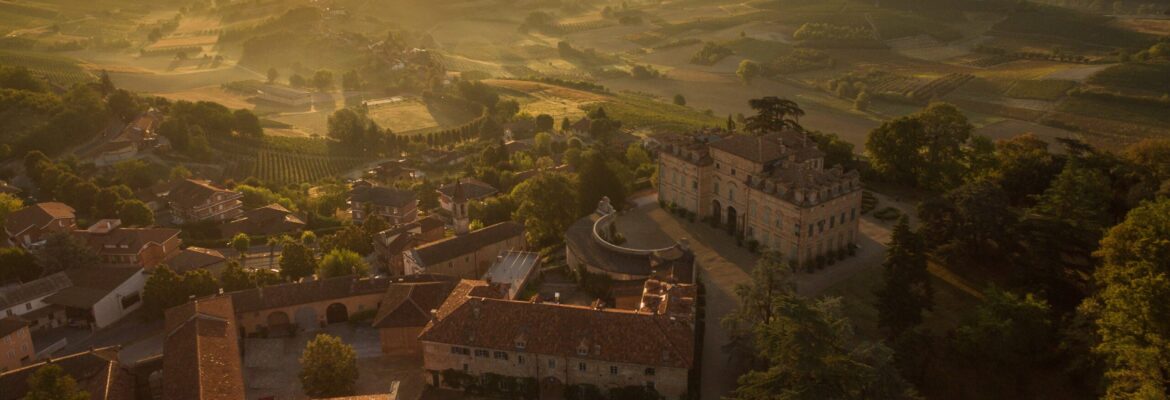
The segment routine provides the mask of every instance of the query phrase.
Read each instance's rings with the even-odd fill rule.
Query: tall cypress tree
[[[903,216],[895,227],[886,254],[886,259],[883,264],[883,287],[877,290],[879,327],[887,331],[890,339],[896,338],[904,332],[913,328],[921,323],[923,319],[922,312],[931,309],[933,292],[930,283],[924,244],[921,237],[911,229],[907,218]]]

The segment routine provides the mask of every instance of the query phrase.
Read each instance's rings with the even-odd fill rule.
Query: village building
[[[142,306],[142,293],[146,279],[142,268],[132,267],[86,267],[65,271],[72,284],[43,299],[45,303],[63,307],[69,324],[77,326],[85,326],[95,330],[103,328],[119,320]]]
[[[474,201],[481,202],[500,193],[498,189],[486,183],[474,178],[462,178],[455,182],[442,185],[437,189],[441,208],[449,213],[454,213],[455,204],[464,201]]]
[[[172,400],[245,399],[245,388],[241,371],[242,367],[239,332],[231,296],[222,295],[192,301],[167,310],[165,316],[165,333],[162,366],[162,398]]]
[[[495,262],[484,275],[483,279],[494,286],[498,286],[503,293],[505,299],[517,299],[521,291],[533,277],[539,274],[540,264],[540,257],[538,253],[533,252],[509,250],[500,253]]]
[[[306,224],[301,218],[281,205],[275,203],[266,206],[243,212],[242,214],[221,227],[222,237],[232,237],[241,233],[251,236],[266,236],[300,232],[304,229]]]
[[[155,131],[161,120],[160,114],[153,110],[136,117],[134,121],[126,125],[115,135],[90,152],[89,154],[93,156],[94,164],[100,167],[113,165],[119,162],[136,158],[142,151],[147,150],[155,146],[159,139]]]
[[[392,225],[408,223],[416,219],[418,212],[417,208],[418,202],[416,192],[383,186],[373,186],[367,182],[363,184],[355,184],[351,190],[348,201],[352,218],[355,223],[362,224],[367,217],[375,215],[379,216]]]
[[[542,398],[559,398],[569,386],[592,385],[604,390],[634,386],[652,388],[667,399],[681,398],[690,389],[688,380],[694,366],[695,319],[648,312],[500,299],[485,281],[462,281],[438,310],[419,336],[423,349],[423,365],[427,382],[434,386],[452,386],[445,380],[451,371],[474,378],[490,374],[514,378],[531,378],[538,381]]]
[[[511,250],[522,250],[526,248],[523,225],[512,221],[506,221],[463,234],[459,234],[409,250],[405,253],[404,266],[406,274],[443,274],[468,279],[479,279],[496,260],[496,256],[502,251]],[[456,233],[460,230],[457,223]],[[457,214],[456,221],[461,220]]]
[[[388,273],[392,276],[405,275],[404,262],[404,255],[406,251],[425,244],[443,239],[445,232],[445,223],[436,216],[432,215],[408,223],[395,226],[378,233],[373,239],[375,255],[375,266],[379,269]]]
[[[304,90],[290,87],[271,85],[266,85],[257,90],[257,98],[272,103],[288,107],[302,107],[311,105],[313,100],[312,93]]]
[[[180,253],[180,230],[169,228],[127,228],[121,226],[121,221],[116,219],[103,219],[84,230],[75,231],[97,254],[101,263],[111,266],[135,266],[148,270],[152,270]]]
[[[73,285],[68,275],[64,272],[58,272],[25,283],[12,285],[0,288],[0,318],[18,316],[29,322],[31,330],[61,326],[65,323],[65,308],[45,302],[45,298]]]
[[[202,181],[191,179],[182,179],[171,186],[168,190],[160,195],[165,198],[172,212],[173,222],[177,224],[202,221],[230,221],[242,214],[242,193],[223,189],[215,186],[206,181]]]
[[[406,160],[395,160],[384,162],[367,172],[366,176],[370,179],[377,181],[383,184],[389,184],[401,180],[411,180],[424,178],[425,174],[415,168],[409,167]]]
[[[226,266],[226,258],[222,253],[217,250],[191,246],[178,252],[175,256],[166,261],[166,265],[179,274],[198,269],[206,269],[218,275],[219,271]]]
[[[0,371],[6,371],[15,369],[32,362],[35,358],[35,350],[29,328],[29,322],[19,317],[2,317],[0,321]]]
[[[440,307],[458,283],[458,279],[451,278],[432,281],[391,284],[381,300],[381,304],[371,326],[378,329],[382,353],[389,355],[421,355],[421,348],[418,337],[423,328],[431,321],[432,311]]]
[[[58,202],[44,202],[20,209],[9,214],[6,219],[4,227],[5,233],[5,239],[8,245],[20,247],[29,250],[34,250],[40,247],[49,236],[56,233],[67,233],[76,229],[76,223],[75,210],[66,204]]]
[[[663,146],[659,158],[659,202],[691,211],[703,219],[712,219],[733,234],[758,243],[761,247],[781,252],[798,264],[814,263],[826,256],[841,254],[857,243],[862,188],[858,171],[846,171],[839,166],[824,167],[824,155],[806,134],[786,131],[759,136],[737,135],[709,142],[681,137]]]
[[[0,400],[22,400],[29,391],[29,378],[40,368],[49,363],[59,366],[76,381],[78,389],[88,392],[91,400],[136,400],[135,378],[129,369],[120,362],[118,356],[120,346],[110,346],[67,355],[33,363],[19,368],[0,373]]]

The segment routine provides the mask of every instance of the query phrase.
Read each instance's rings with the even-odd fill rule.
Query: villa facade
[[[659,164],[660,177],[658,194],[660,202],[685,209],[705,220],[713,220],[733,234],[759,243],[760,247],[781,252],[794,262],[804,265],[834,252],[846,251],[856,243],[860,214],[862,188],[858,171],[845,171],[840,165],[825,169],[824,156],[813,140],[802,133],[788,131],[760,136],[735,136],[700,139],[678,137],[665,141],[660,151]]]

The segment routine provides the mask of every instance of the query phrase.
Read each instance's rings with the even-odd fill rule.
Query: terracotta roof
[[[216,193],[224,193],[237,194],[235,192],[214,186],[210,182],[191,179],[184,179],[175,183],[170,189],[166,197],[170,201],[184,208],[193,208],[205,203]]]
[[[380,206],[401,207],[414,204],[418,196],[413,191],[403,190],[381,186],[366,187],[368,186],[357,186],[352,189],[350,193],[350,201],[354,203],[372,203]]]
[[[13,212],[8,215],[5,224],[5,228],[11,235],[17,235],[32,227],[41,228],[58,219],[70,219],[75,218],[74,209],[66,204],[58,202],[46,202],[36,204]]]
[[[453,183],[442,185],[438,190],[441,194],[449,198],[457,198],[458,192],[462,192],[463,199],[477,200],[489,197],[498,193],[497,189],[486,183],[473,178],[465,178]]]
[[[49,362],[59,366],[78,383],[78,387],[88,392],[93,400],[135,400],[135,383],[134,378],[129,371],[121,366],[118,360],[119,346],[111,346],[68,355],[40,362],[0,374],[0,396],[0,400],[20,400],[29,391],[28,379],[35,371]]]
[[[244,290],[230,293],[237,313],[250,312],[313,302],[337,299],[351,296],[383,293],[393,281],[388,278],[360,278],[356,276],[344,276],[314,281],[280,284],[261,288]]]
[[[137,254],[148,245],[153,244],[161,245],[170,240],[178,237],[181,231],[177,229],[167,228],[126,228],[118,227],[107,232],[83,231],[77,231],[98,254],[108,255],[112,254],[129,255]]]
[[[478,250],[488,245],[504,241],[514,237],[522,237],[524,230],[523,225],[513,221],[506,221],[460,235],[451,237],[424,245],[415,249],[414,252],[424,265],[432,265],[450,260]]]
[[[73,285],[67,274],[63,271],[22,284],[0,289],[0,309],[5,309],[50,295]]]
[[[251,235],[271,235],[293,231],[301,229],[305,226],[305,222],[283,206],[274,203],[263,207],[244,212],[240,216],[224,225],[222,229],[225,237],[231,237],[239,233],[245,233]]]
[[[19,317],[12,316],[0,319],[0,338],[5,337],[29,325],[29,322]]]
[[[66,272],[73,285],[45,298],[46,303],[54,304],[83,309],[91,307],[99,301],[107,296],[119,286],[137,274],[141,273],[142,269],[137,267],[99,267],[95,266],[68,270]]]
[[[180,251],[176,255],[165,262],[170,268],[180,273],[201,268],[208,268],[216,265],[225,262],[226,258],[223,254],[216,250],[192,246]]]
[[[689,322],[668,316],[613,309],[606,309],[546,303],[536,303],[469,296],[465,299],[456,299],[457,291],[446,303],[454,303],[446,314],[442,314],[420,334],[419,341],[501,350],[518,350],[517,341],[523,341],[523,352],[652,366],[688,368],[693,366],[694,326]]]
[[[166,315],[166,337],[164,343],[162,397],[169,400],[195,400],[244,399],[244,389],[238,335],[231,296],[217,296],[187,303],[167,310]]]
[[[431,320],[431,310],[437,310],[459,283],[455,279],[438,281],[414,283],[392,284],[387,290],[380,304],[378,312],[373,321],[373,326],[379,328],[404,327],[423,327]]]

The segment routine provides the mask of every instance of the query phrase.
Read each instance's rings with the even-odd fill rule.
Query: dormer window
[[[519,338],[515,340],[515,347],[522,350],[526,348],[526,340],[522,338]]]
[[[581,356],[585,356],[588,355],[588,346],[587,346],[583,344],[580,346],[578,346],[577,351],[577,355]]]

